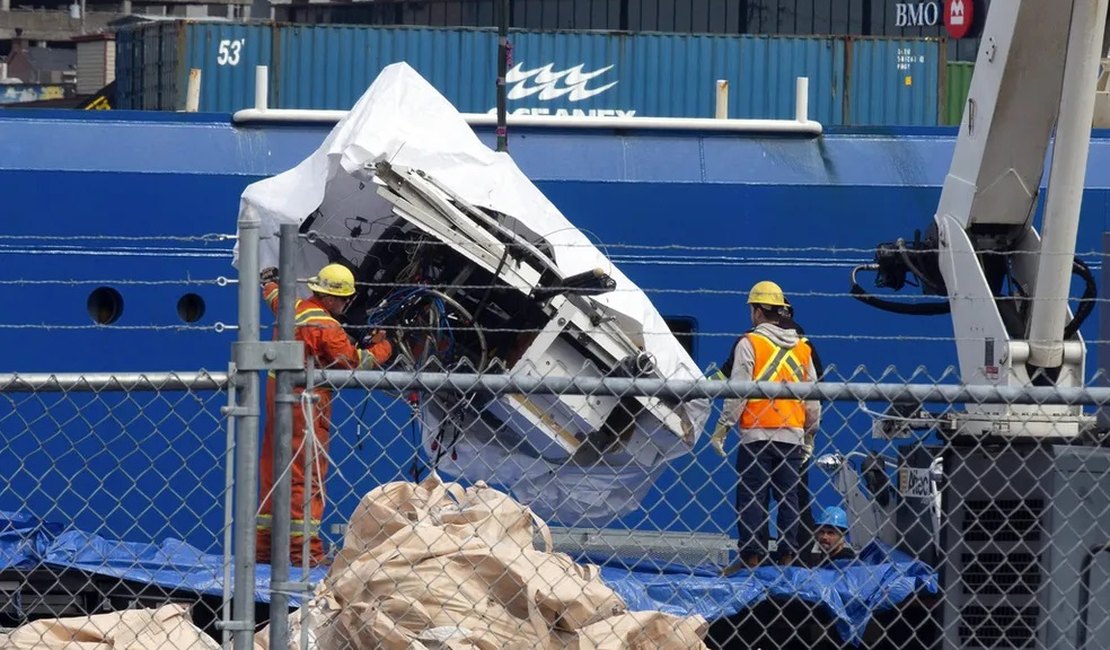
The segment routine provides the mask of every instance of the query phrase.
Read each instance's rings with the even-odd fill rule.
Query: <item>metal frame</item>
[[[373,370],[356,371],[320,370],[313,374],[314,382],[336,388],[363,388],[395,391],[416,389],[434,391],[441,389],[460,391],[482,390],[492,392],[542,394],[579,394],[602,395],[646,394],[662,398],[685,399],[744,397],[784,398],[857,402],[937,403],[1024,404],[1062,403],[1080,405],[1110,405],[1110,387],[1073,387],[1069,388],[992,386],[985,385],[866,383],[859,382],[811,383],[745,382],[704,379],[665,379],[574,376],[538,378],[519,375],[482,375]],[[297,385],[302,385],[306,378],[302,374],[296,378]]]

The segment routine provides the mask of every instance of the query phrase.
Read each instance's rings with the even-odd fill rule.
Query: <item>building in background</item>
[[[11,39],[8,54],[4,61],[6,65],[6,76],[23,84],[40,85],[54,85],[61,84],[72,85],[76,82],[77,70],[76,50],[69,48],[50,48],[43,42],[32,45],[17,28],[15,38]]]
[[[104,44],[97,45],[98,34],[111,34],[113,23],[129,16],[142,16],[150,19],[167,18],[201,18],[244,19],[250,16],[250,0],[0,0],[0,61],[7,64],[6,81],[0,81],[0,94],[15,102],[18,97],[44,98],[30,92],[11,88],[17,82],[22,85],[63,84],[80,84],[82,88],[101,82],[91,93],[106,85],[104,72],[99,65],[89,67],[93,50],[99,50],[107,60],[109,56]],[[78,49],[88,49],[85,69],[78,63]],[[96,80],[84,82],[80,78],[86,68]],[[87,37],[93,38],[86,47],[80,37]]]
[[[76,60],[77,68],[76,91],[79,95],[92,95],[115,80],[115,41],[114,34],[108,33],[93,34],[78,36],[73,39],[76,44]]]
[[[114,76],[114,43],[111,35],[115,25],[128,19],[151,20],[179,18],[237,20],[250,18],[250,0],[0,0],[0,63],[6,64],[6,74],[0,74],[0,97],[5,104],[33,101],[51,101],[96,92],[107,85]],[[268,9],[263,17],[269,18]]]

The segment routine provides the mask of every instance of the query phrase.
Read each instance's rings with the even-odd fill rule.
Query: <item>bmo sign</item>
[[[948,35],[955,39],[963,38],[970,32],[974,18],[974,0],[945,0],[944,19]]]
[[[938,2],[924,2],[912,3],[898,2],[896,6],[896,12],[895,27],[904,27],[934,26],[938,23],[940,15],[940,8]]]
[[[909,27],[925,27],[938,25],[942,20],[950,37],[955,38],[962,38],[968,34],[974,19],[973,12],[974,0],[945,0],[941,2],[898,2],[895,6],[895,26],[900,28]]]

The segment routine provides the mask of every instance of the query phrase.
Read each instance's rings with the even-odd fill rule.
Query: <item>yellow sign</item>
[[[95,94],[90,97],[76,108],[84,110],[112,110],[112,102],[115,95],[115,82],[113,81]]]
[[[88,103],[84,108],[86,110],[110,110],[111,106],[107,97],[101,96],[97,96]]]

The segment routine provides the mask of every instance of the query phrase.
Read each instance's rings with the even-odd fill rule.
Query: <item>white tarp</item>
[[[644,293],[611,263],[526,177],[507,154],[495,152],[483,145],[464,119],[446,99],[406,63],[388,65],[349,113],[337,124],[317,151],[291,170],[250,185],[242,195],[240,210],[254,210],[262,225],[261,267],[277,266],[278,226],[283,223],[300,224],[315,211],[327,216],[311,226],[353,261],[361,259],[369,246],[392,220],[391,204],[375,193],[374,164],[381,161],[425,171],[470,203],[510,215],[552,245],[556,264],[566,276],[601,267],[618,283],[615,291],[591,298],[617,318],[617,322],[654,357],[660,376],[695,380],[702,374]],[[609,499],[596,491],[608,481],[624,483],[614,496],[634,497],[645,491],[632,483],[649,482],[666,461],[687,452],[694,439],[661,452],[653,463],[591,468],[556,466],[534,458],[516,459],[529,468],[508,476],[479,475],[455,464],[440,466],[446,471],[458,470],[471,480],[486,479],[509,485],[544,516],[559,516],[528,497],[547,490],[547,501],[553,504],[589,488],[593,509]],[[297,277],[306,278],[328,261],[323,253],[311,246],[301,246]],[[678,406],[698,436],[708,415],[708,402],[702,400]],[[499,465],[516,454],[503,449],[485,460]],[[518,484],[529,475],[542,476],[545,487]],[[359,240],[353,242],[350,236],[353,227],[360,228]]]

